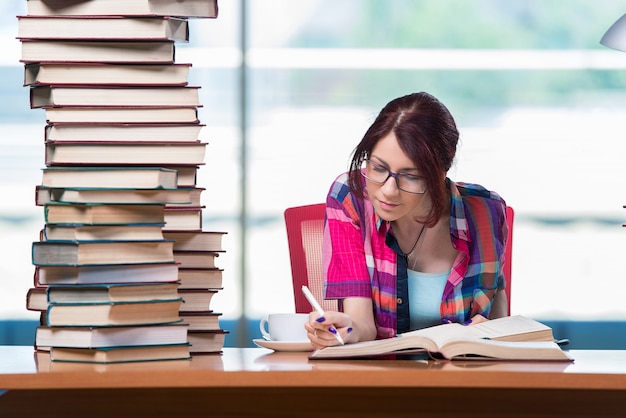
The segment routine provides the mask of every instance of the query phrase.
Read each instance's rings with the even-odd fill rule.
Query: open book
[[[310,356],[311,359],[331,359],[399,354],[410,352],[427,351],[433,358],[454,359],[483,358],[484,359],[573,361],[572,357],[555,343],[551,328],[546,325],[524,316],[516,315],[487,321],[472,325],[464,325],[456,323],[445,324],[400,334],[394,338],[356,343],[324,348],[313,352]]]

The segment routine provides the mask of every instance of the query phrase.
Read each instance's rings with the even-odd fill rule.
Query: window
[[[203,137],[208,143],[206,164],[200,171],[199,184],[205,188],[204,229],[227,231],[224,243],[227,253],[217,261],[224,270],[224,290],[213,299],[214,308],[228,318],[258,318],[270,311],[293,311],[288,252],[282,214],[286,207],[323,201],[332,179],[347,168],[350,153],[379,109],[394,97],[422,89],[438,96],[455,115],[462,136],[457,161],[450,173],[451,179],[479,183],[501,194],[517,212],[515,232],[513,311],[540,318],[625,319],[626,311],[603,296],[608,291],[625,293],[620,264],[624,245],[623,161],[626,149],[621,130],[626,97],[626,54],[601,47],[598,42],[604,32],[625,10],[616,2],[600,0],[502,2],[493,0],[388,1],[350,0],[329,3],[318,0],[247,0],[246,29],[241,32],[241,1],[221,1],[219,19],[192,21],[190,43],[177,48],[177,62],[192,62],[191,84],[201,85]],[[0,318],[36,317],[24,309],[24,297],[32,282],[30,247],[43,223],[40,208],[34,206],[34,186],[39,183],[43,157],[43,111],[29,109],[27,89],[23,87],[15,15],[25,13],[25,2],[7,2],[1,7],[0,41],[5,52],[0,58],[2,101],[0,108],[0,216],[3,290],[0,294]],[[247,34],[245,56],[241,48],[241,33]]]

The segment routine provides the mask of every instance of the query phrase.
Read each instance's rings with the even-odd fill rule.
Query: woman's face
[[[416,194],[403,191],[398,188],[395,178],[389,177],[383,185],[366,179],[368,195],[377,214],[385,221],[394,221],[408,216],[412,218],[423,215],[424,209],[420,210],[422,201],[427,198],[427,194]],[[373,162],[382,166],[393,173],[404,173],[419,176],[420,172],[413,162],[401,149],[393,132],[378,141],[368,158]]]

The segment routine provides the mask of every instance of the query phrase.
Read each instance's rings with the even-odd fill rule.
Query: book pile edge
[[[190,359],[194,354],[221,353],[227,331],[220,327],[219,314],[211,309],[211,300],[222,288],[222,271],[215,259],[224,252],[222,239],[226,232],[202,230],[202,185],[197,185],[197,171],[202,167],[207,144],[200,141],[201,124],[198,116],[200,87],[187,85],[192,63],[175,62],[176,43],[189,41],[189,18],[217,18],[217,0],[140,1],[123,3],[95,0],[88,2],[56,0],[52,9],[44,0],[28,1],[28,14],[17,17],[24,69],[24,85],[29,91],[31,108],[45,111],[44,145],[45,159],[41,184],[36,186],[35,204],[44,210],[44,225],[32,247],[33,285],[26,294],[26,310],[40,312],[40,322],[33,345],[37,352],[49,352],[51,362],[108,363]],[[124,9],[107,10],[111,4]]]

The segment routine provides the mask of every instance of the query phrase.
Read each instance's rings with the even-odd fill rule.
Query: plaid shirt
[[[386,244],[388,234],[392,234],[390,223],[384,221],[377,216],[370,201],[357,198],[351,193],[344,173],[335,180],[328,194],[326,204],[326,217],[323,242],[323,258],[325,277],[325,298],[330,299],[341,299],[349,297],[372,297],[378,339],[395,336],[397,332],[397,299],[398,253]],[[458,253],[445,286],[440,307],[442,322],[462,322],[477,314],[488,316],[495,292],[504,288],[503,265],[507,231],[505,215],[506,205],[501,197],[479,185],[453,182],[447,178],[447,185],[451,193],[450,228],[451,240]]]

